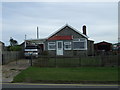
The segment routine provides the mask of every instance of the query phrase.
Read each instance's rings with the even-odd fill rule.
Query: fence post
[[[101,65],[103,68],[104,64],[104,58],[102,54],[101,56]]]
[[[4,55],[3,53],[2,56],[2,65],[6,64],[3,62],[5,62]]]
[[[57,56],[55,54],[55,66],[57,69],[57,61],[56,60]]]
[[[79,56],[79,67],[81,67],[81,56]]]
[[[18,53],[16,51],[16,64],[18,64],[17,61],[17,55]]]
[[[32,65],[32,55],[31,53],[30,61],[31,67]]]

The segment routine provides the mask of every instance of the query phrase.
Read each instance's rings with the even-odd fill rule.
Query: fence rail
[[[23,53],[20,51],[3,51],[2,54],[2,65],[5,64],[9,63],[9,62],[23,58]]]
[[[118,64],[118,55],[111,55],[107,56],[94,56],[80,57],[54,57],[46,56],[42,56],[35,60],[32,61],[34,61],[33,64],[34,66],[43,67],[74,67],[89,66],[100,66],[98,67],[105,66],[117,66]]]

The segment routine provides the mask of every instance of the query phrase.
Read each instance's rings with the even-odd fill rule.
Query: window
[[[73,42],[73,49],[84,49],[85,47],[85,42],[75,41],[77,42]]]
[[[62,47],[61,42],[58,42],[58,49],[61,49]]]
[[[85,41],[85,38],[80,38],[80,41]]]
[[[55,42],[48,42],[48,50],[55,50],[56,47]]]
[[[73,42],[73,49],[76,50],[86,50],[87,48],[87,40],[83,38],[77,40],[76,38]]]
[[[71,42],[64,42],[64,49],[67,50],[71,50]]]

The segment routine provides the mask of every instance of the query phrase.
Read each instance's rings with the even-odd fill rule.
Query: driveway
[[[30,65],[28,60],[26,59],[22,59],[20,60],[14,61],[9,63],[6,65],[2,65],[2,81],[3,83],[8,82],[12,82],[14,77],[15,76],[21,72],[23,70],[29,67]]]

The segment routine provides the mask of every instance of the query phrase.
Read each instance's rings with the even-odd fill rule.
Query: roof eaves
[[[107,41],[102,41],[94,44],[99,44],[104,43],[113,44]]]

